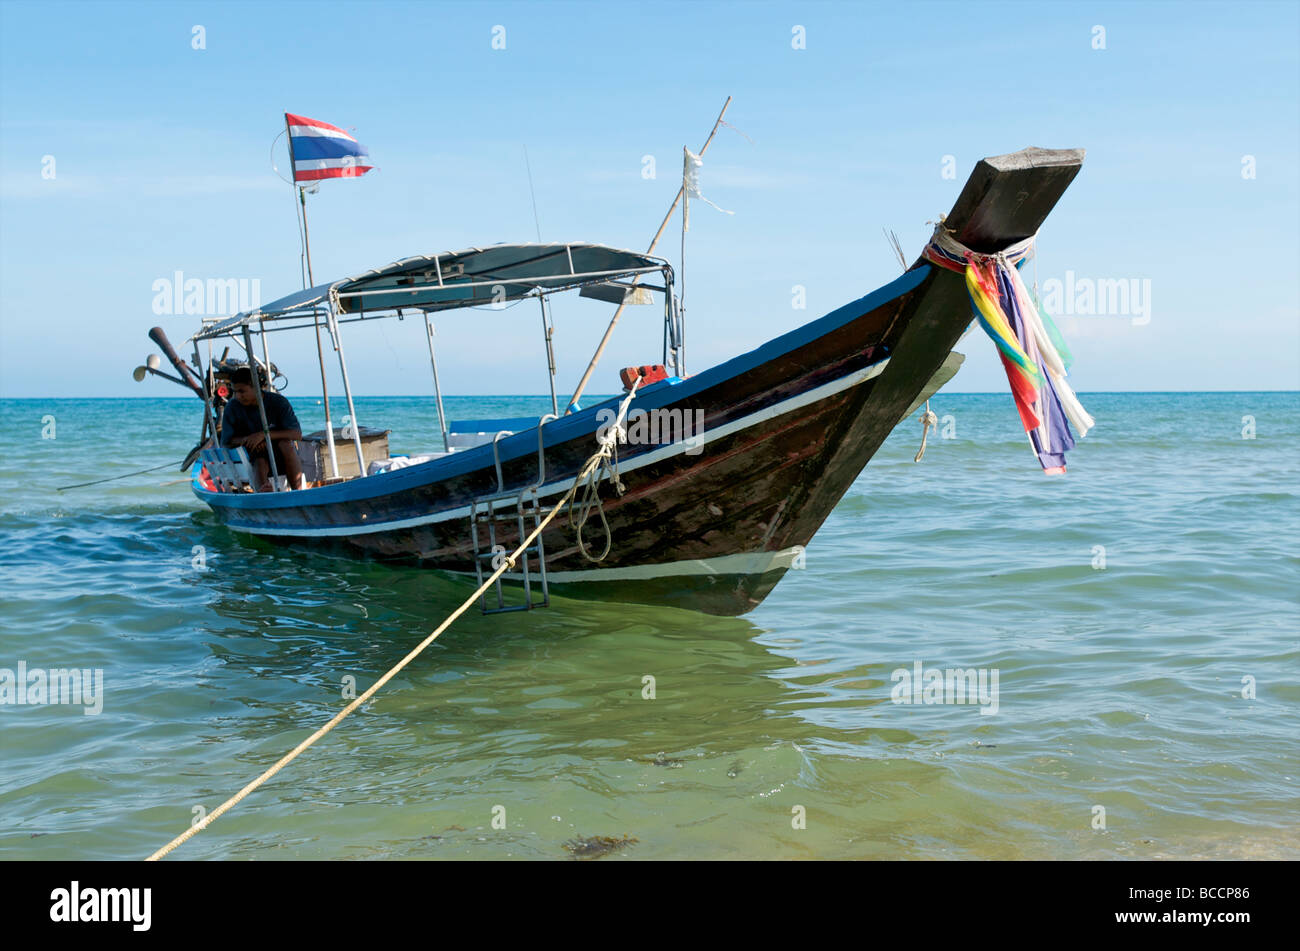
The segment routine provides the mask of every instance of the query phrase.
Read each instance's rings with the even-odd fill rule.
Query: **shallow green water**
[[[354,717],[176,854],[186,858],[566,858],[565,840],[598,834],[638,839],[609,858],[1300,857],[1300,498],[1300,394],[1086,395],[1099,426],[1072,455],[1065,479],[1042,477],[1006,396],[940,395],[932,405],[956,438],[932,438],[923,463],[912,464],[921,427],[909,420],[890,439],[809,547],[806,570],[792,571],[755,613],[729,620],[663,608],[564,600],[529,615],[467,616]],[[54,487],[180,458],[198,433],[196,400],[0,401],[0,668],[102,668],[103,711],[90,717],[75,705],[0,705],[0,858],[141,858],[187,827],[197,806],[213,808],[340,709],[345,676],[364,689],[425,635],[472,589],[440,575],[252,543],[221,528],[171,471],[61,494]],[[998,712],[982,716],[978,704],[894,704],[892,672],[923,668],[983,668],[999,674]],[[395,452],[431,448],[437,425],[428,399],[359,400],[360,421],[392,428]],[[545,410],[548,399],[461,400],[452,411],[492,416]],[[98,433],[112,422],[121,443],[104,447]],[[41,439],[44,415],[56,417],[56,439]],[[1255,417],[1255,439],[1241,438],[1245,415]],[[642,699],[645,676],[655,677],[655,699]],[[1243,677],[1254,678],[1256,698],[1243,698]],[[195,546],[202,546],[207,570],[193,568]],[[318,409],[296,405],[308,428]]]

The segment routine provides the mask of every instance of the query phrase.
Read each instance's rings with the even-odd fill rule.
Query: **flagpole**
[[[305,188],[298,186],[299,196],[303,219],[304,249],[306,261],[308,283],[308,287],[314,286],[314,280],[310,256],[310,248],[309,233],[305,202]]]
[[[333,478],[338,478],[339,474],[329,402],[327,379],[320,328],[319,312],[313,320],[320,367],[325,417],[325,431]],[[290,158],[290,170],[299,194],[299,199],[302,212],[304,245],[308,279],[308,287],[315,286],[311,263],[309,237],[305,199],[305,189],[296,185],[296,168],[294,160],[291,127],[286,113],[286,132]]]

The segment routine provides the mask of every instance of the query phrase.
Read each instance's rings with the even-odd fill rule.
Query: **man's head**
[[[233,393],[236,399],[243,405],[247,407],[255,406],[257,402],[257,396],[253,386],[253,375],[251,369],[247,367],[241,367],[233,372],[231,379]]]

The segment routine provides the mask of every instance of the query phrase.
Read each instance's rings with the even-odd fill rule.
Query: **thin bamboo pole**
[[[626,304],[626,298],[619,305],[573,395],[566,408],[566,414],[571,412],[585,389],[595,368],[601,357]],[[684,181],[650,244],[646,253],[651,254],[654,250],[672,216],[675,212],[685,193]],[[721,124],[733,97],[728,96],[704,144],[697,154],[701,156],[707,151]]]

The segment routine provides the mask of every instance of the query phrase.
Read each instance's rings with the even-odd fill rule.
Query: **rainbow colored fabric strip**
[[[1001,352],[1020,372],[1025,380],[1033,385],[1035,392],[1045,379],[1044,375],[1019,342],[999,301],[999,292],[995,285],[996,277],[987,271],[981,273],[980,267],[973,263],[965,267],[965,277],[967,288],[982,326]]]
[[[922,254],[934,264],[964,276],[975,317],[998,350],[1021,421],[1045,474],[1065,473],[1065,452],[1075,445],[1069,422],[1073,418],[1083,433],[1094,423],[1077,401],[1064,378],[1070,354],[1049,316],[1041,315],[1032,296],[1021,280],[1015,265],[1027,258],[1033,242],[1018,243],[1013,253],[986,255],[969,251],[936,230],[936,237]]]

